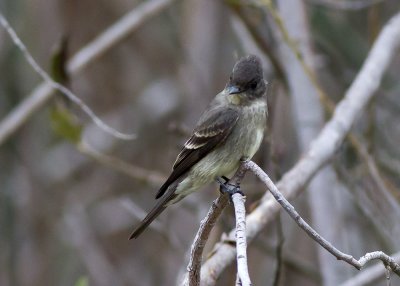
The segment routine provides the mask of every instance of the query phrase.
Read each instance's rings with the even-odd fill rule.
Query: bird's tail
[[[168,189],[166,193],[164,194],[153,208],[135,229],[129,238],[130,240],[137,237],[151,224],[153,220],[165,210],[168,205],[168,202],[174,199],[177,195],[175,192],[177,184],[172,184]]]

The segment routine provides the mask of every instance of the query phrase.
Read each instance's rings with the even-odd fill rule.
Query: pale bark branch
[[[80,50],[67,64],[68,72],[72,75],[77,73],[88,65],[96,60],[111,48],[119,43],[142,24],[170,5],[175,0],[151,0],[139,5],[126,15],[107,29],[95,39]],[[41,82],[27,98],[20,103],[0,122],[0,145],[3,143],[14,133],[38,110],[45,105],[52,95],[54,90],[52,86],[47,82]]]
[[[245,196],[239,193],[232,194],[232,201],[234,205],[236,222],[236,244],[237,256],[236,254],[238,279],[240,280],[240,285],[247,286],[252,285],[248,270],[247,255],[247,250],[246,227],[246,223]]]
[[[386,265],[390,267],[393,272],[400,276],[400,265],[391,257],[381,251],[377,251],[365,254],[358,261],[350,255],[344,253],[337,249],[328,241],[320,235],[306,222],[301,217],[285,197],[281,194],[276,186],[268,176],[258,165],[251,161],[242,163],[246,165],[246,169],[251,170],[267,187],[276,200],[295,221],[311,238],[317,242],[339,260],[345,261],[359,270],[364,267],[365,264],[372,260],[380,259]]]
[[[362,272],[361,272],[355,276],[341,284],[340,286],[360,286],[371,285],[371,283],[373,283],[378,279],[384,277],[386,273],[386,268],[384,267],[380,264],[376,264],[376,265],[368,267]],[[400,252],[398,252],[390,256],[396,261],[400,264]]]
[[[200,285],[200,273],[202,258],[203,251],[211,231],[222,212],[229,202],[229,196],[226,194],[221,194],[217,199],[213,201],[212,205],[207,214],[205,218],[201,221],[199,229],[192,244],[191,249],[189,263],[187,267],[188,272],[185,276],[182,285],[187,286],[195,286]]]
[[[286,198],[291,199],[298,195],[306,184],[327,161],[332,158],[352,126],[378,88],[381,82],[384,73],[387,69],[398,50],[400,43],[400,14],[397,14],[387,23],[378,37],[360,71],[343,98],[338,104],[332,117],[322,130],[319,135],[312,143],[308,152],[304,154],[302,158],[282,179],[277,186],[282,191]],[[247,233],[249,242],[262,231],[278,212],[280,208],[277,203],[273,201],[270,195],[266,194],[263,199],[261,204],[247,217]],[[225,246],[221,244],[216,250],[214,254],[202,267],[202,280],[205,285],[214,285],[221,272],[235,259],[235,249]]]

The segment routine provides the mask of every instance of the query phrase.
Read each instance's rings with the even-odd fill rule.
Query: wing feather
[[[232,131],[239,118],[239,112],[229,107],[223,114],[219,111],[217,111],[206,119],[200,122],[200,124],[195,128],[191,137],[185,143],[174,164],[172,173],[156,194],[156,198],[160,198],[165,192],[170,184],[191,169],[190,168],[218,146],[218,145],[223,143]]]

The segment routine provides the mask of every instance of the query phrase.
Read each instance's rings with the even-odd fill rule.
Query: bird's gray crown
[[[266,89],[265,83],[263,79],[263,72],[260,59],[254,55],[250,55],[240,59],[235,65],[232,72],[229,82],[227,87],[230,94],[239,93],[246,91],[246,94],[250,96],[258,97],[263,95]]]
[[[250,82],[253,80],[259,80],[263,78],[263,73],[260,60],[257,56],[253,55],[249,55],[240,59],[235,65],[232,74],[232,80],[237,84],[245,84]]]

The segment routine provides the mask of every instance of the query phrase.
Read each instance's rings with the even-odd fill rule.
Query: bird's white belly
[[[249,146],[247,152],[245,152],[244,156],[248,158],[252,158],[259,148],[263,139],[264,131],[265,130],[257,130],[254,137],[250,139],[250,140],[254,141],[249,144]]]

